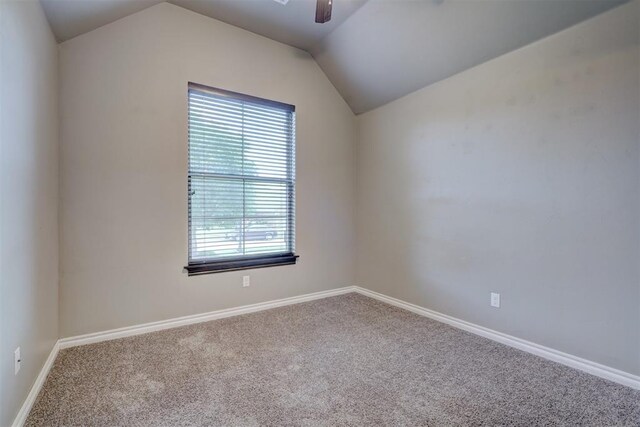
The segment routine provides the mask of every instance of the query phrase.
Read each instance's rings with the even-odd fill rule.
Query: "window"
[[[296,263],[297,257],[294,253],[295,167],[295,106],[189,83],[188,91],[189,169],[188,173],[189,257],[187,269],[189,275]]]

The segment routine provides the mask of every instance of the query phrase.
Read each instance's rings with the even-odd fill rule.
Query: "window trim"
[[[299,255],[292,252],[288,253],[277,253],[246,256],[230,257],[225,259],[193,261],[188,258],[187,264],[184,268],[189,276],[199,275],[222,272],[286,265],[296,265]],[[280,102],[208,86],[192,82],[188,82],[187,89],[187,93],[192,89],[220,96],[259,104],[288,111],[295,113],[295,106]],[[191,173],[188,166],[187,176],[188,194],[190,190]],[[293,215],[295,215],[295,198],[292,209]],[[295,229],[289,228],[288,233],[295,233]],[[295,145],[291,148],[295,153]],[[295,194],[295,184],[292,192]],[[292,143],[295,144],[295,137]],[[292,182],[295,183],[295,176]]]
[[[287,254],[263,255],[262,256],[242,258],[233,258],[224,260],[212,261],[205,261],[198,263],[192,263],[184,267],[187,271],[189,276],[199,275],[219,272],[243,270],[248,269],[261,268],[285,265],[292,265],[297,263],[298,255],[291,253]]]
[[[295,112],[295,106],[290,104],[253,96],[245,94],[222,89],[212,87],[192,82],[188,82],[188,89],[193,89],[209,93],[216,95],[230,98],[235,100],[239,100],[261,104],[263,105],[290,111],[291,112]]]

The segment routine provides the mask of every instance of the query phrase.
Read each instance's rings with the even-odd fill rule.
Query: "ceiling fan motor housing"
[[[316,12],[315,21],[317,23],[325,23],[331,20],[331,16],[332,6],[333,0],[317,0]]]

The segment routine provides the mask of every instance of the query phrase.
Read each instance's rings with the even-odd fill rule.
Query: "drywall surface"
[[[60,298],[61,336],[65,337],[319,291],[353,284],[355,273],[354,253],[355,123],[353,114],[309,54],[167,3],[162,3],[66,42],[60,45],[61,89],[61,293]],[[187,264],[187,85],[189,81],[296,105],[297,130],[296,252],[301,256],[297,265],[187,277],[182,267]],[[251,274],[251,287],[242,288],[242,275]]]
[[[38,1],[1,1],[0,9],[0,254],[0,425],[7,426],[11,424],[58,337],[58,197],[57,46]],[[13,351],[20,346],[22,360],[19,375],[14,375]]]
[[[634,1],[538,42],[433,85],[358,117],[356,214],[357,234],[357,285],[634,374],[640,374],[640,137],[639,2]],[[502,307],[490,307],[490,292],[502,293]]]
[[[405,95],[559,31],[623,3],[628,0],[572,0],[548,1],[526,0],[522,1],[486,0],[477,1],[461,0],[433,0],[411,1],[369,0],[342,24],[312,47],[311,53],[356,114],[366,112]]]

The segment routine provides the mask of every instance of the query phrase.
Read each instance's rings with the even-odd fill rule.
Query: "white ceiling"
[[[315,0],[290,0],[284,5],[273,0],[168,0],[171,3],[298,48],[308,50],[327,35],[368,0],[338,0],[333,8],[331,21],[324,24],[315,24]],[[53,31],[58,41],[64,41],[166,0],[41,0],[44,9]]]
[[[350,18],[312,49],[312,54],[323,70],[356,114],[368,111],[421,88],[559,31],[622,3],[627,0],[424,0],[420,1],[396,0],[370,0]]]
[[[164,1],[165,0],[40,0],[52,30],[57,40],[62,42],[139,11]]]
[[[301,49],[308,50],[342,23],[368,0],[336,0],[332,10],[332,19],[328,23],[322,24],[315,23],[316,0],[289,0],[287,4],[283,5],[273,0],[169,0],[172,3],[202,14]]]
[[[169,0],[177,5],[310,52],[355,113],[365,112],[440,80],[559,31],[627,1],[623,0],[334,0],[332,21],[325,24],[315,24],[315,0],[290,0],[286,6],[271,0]],[[40,0],[58,41],[64,41],[156,4],[164,0]]]

